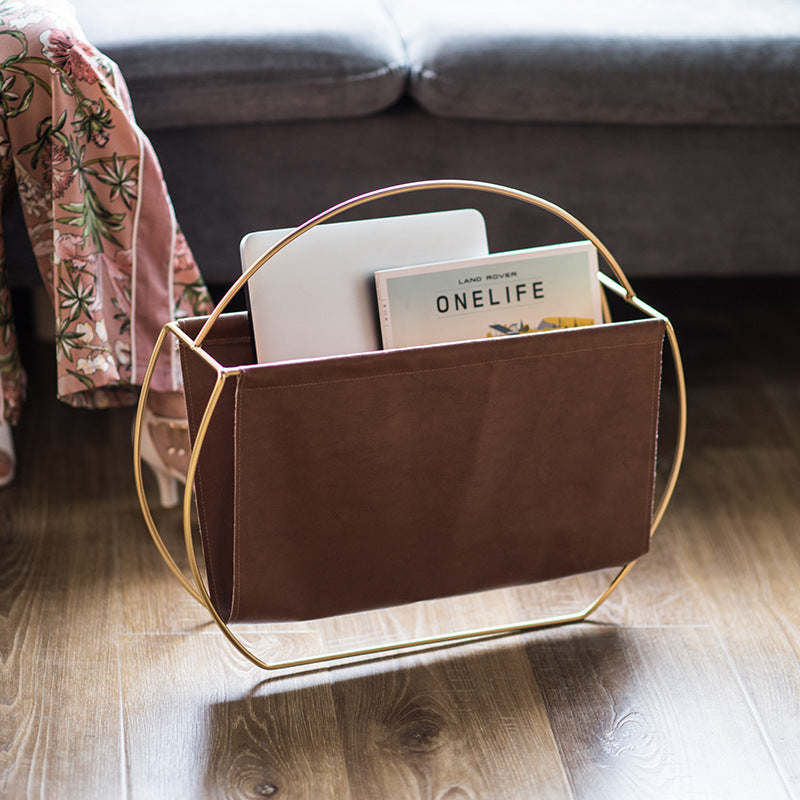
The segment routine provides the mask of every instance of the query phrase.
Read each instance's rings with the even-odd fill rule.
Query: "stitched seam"
[[[138,235],[144,183],[144,146],[141,133],[135,128],[138,146],[138,166],[136,207],[134,215],[132,236],[131,269],[132,274],[131,281],[131,286],[138,287]],[[139,304],[138,297],[138,290],[134,288],[131,301],[130,318],[132,322],[130,335],[131,349],[131,382],[135,384],[138,380],[138,353],[139,349],[137,340],[139,335],[137,321],[138,308]]]
[[[653,362],[651,384],[652,397],[651,404],[651,419],[656,418],[656,428],[651,440],[649,462],[652,466],[652,488],[648,513],[649,521],[646,543],[650,540],[655,502],[657,445],[658,439],[658,417],[660,398],[661,376],[661,363],[663,359],[663,338],[653,346],[654,355]],[[657,358],[661,350],[661,359]]]
[[[241,538],[240,531],[241,484],[240,480],[241,470],[239,462],[242,450],[241,445],[242,426],[235,423],[239,418],[239,411],[241,388],[241,383],[237,380],[234,414],[234,430],[235,434],[233,438],[234,454],[234,485],[233,494],[234,498],[232,543],[233,559],[230,620],[237,619],[240,610],[241,566],[240,549],[238,545]]]
[[[207,527],[205,523],[206,519],[206,507],[204,501],[204,493],[202,490],[202,477],[199,471],[195,474],[195,479],[199,485],[198,490],[195,494],[195,501],[198,507],[198,515],[201,525],[201,539],[205,546],[205,534]],[[195,409],[193,397],[192,382],[185,382],[184,390],[186,398],[187,409]],[[207,570],[207,576],[210,594],[217,595],[215,582],[211,571]],[[182,364],[186,365],[184,354],[182,351],[181,358]]]
[[[487,360],[478,362],[424,369],[415,369],[348,378],[337,378],[323,381],[301,382],[283,385],[259,387],[248,387],[247,392],[264,391],[270,391],[302,387],[308,387],[373,380],[408,375],[425,374],[482,367],[495,364],[511,363],[519,361],[533,361],[551,357],[567,356],[579,353],[597,352],[620,349],[651,346],[651,342],[640,342],[589,348],[559,352],[552,352],[533,355]]]
[[[186,78],[205,81],[206,83],[197,83],[178,87],[172,90],[176,93],[218,91],[229,92],[231,85],[231,73],[236,77],[235,86],[262,87],[273,92],[275,88],[294,89],[298,87],[334,86],[340,84],[347,85],[365,82],[396,74],[402,76],[407,75],[407,65],[401,61],[394,60],[372,70],[336,76],[308,76],[277,83],[258,76],[237,75],[236,72],[230,73],[210,73],[198,76],[196,72],[178,72],[168,76],[175,82]],[[136,80],[153,80],[155,76],[137,76]],[[207,81],[214,81],[215,77],[221,81],[208,86]]]
[[[213,344],[230,344],[251,343],[251,338],[244,336],[234,336],[236,337],[214,338],[212,341]]]

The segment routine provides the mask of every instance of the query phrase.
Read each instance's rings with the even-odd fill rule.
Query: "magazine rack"
[[[146,525],[164,561],[186,590],[206,608],[232,646],[259,668],[274,670],[579,622],[591,615],[614,591],[648,547],[672,496],[683,456],[686,428],[686,391],[678,342],[668,319],[637,297],[621,268],[603,243],[572,215],[544,199],[505,186],[465,180],[437,180],[397,185],[354,197],[306,221],[265,253],[236,281],[209,316],[169,323],[162,330],[145,376],[135,422],[134,461],[136,487]],[[634,307],[641,320],[614,323],[604,305],[605,325],[539,334],[266,365],[254,364],[246,314],[222,314],[245,283],[284,247],[316,225],[381,198],[439,189],[488,193],[519,201],[557,216],[593,244],[615,278],[600,274],[601,285]],[[231,629],[230,622],[314,618],[555,578],[614,566],[620,568],[606,589],[588,605],[571,613],[276,662],[259,658]],[[159,534],[144,491],[140,457],[143,414],[155,365],[168,334],[176,337],[180,349],[193,445],[182,506],[184,540],[193,582],[183,574]],[[670,345],[678,391],[678,420],[675,450],[660,500],[654,502],[655,450],[662,343],[665,335]],[[206,587],[195,554],[191,514],[194,488],[208,582]]]

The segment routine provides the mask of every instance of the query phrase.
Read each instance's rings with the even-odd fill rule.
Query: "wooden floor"
[[[0,495],[0,797],[7,798],[382,798],[800,798],[800,280],[772,282],[641,284],[640,295],[673,317],[685,356],[691,403],[687,459],[674,500],[648,554],[590,623],[394,658],[268,677],[241,661],[160,563],[139,515],[130,465],[130,411],[79,412],[54,402],[51,349],[31,346],[33,396],[17,438],[20,452],[19,481]],[[603,583],[595,574],[562,586],[509,590],[478,597],[269,629],[258,646],[279,658],[320,649],[537,615],[538,609],[576,609]],[[175,513],[158,514],[171,544],[179,545]],[[665,417],[675,405],[669,378],[665,377]],[[668,450],[671,424],[665,418],[661,447]]]

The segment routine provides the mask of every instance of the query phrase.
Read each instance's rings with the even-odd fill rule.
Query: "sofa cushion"
[[[554,2],[515,0],[385,0],[406,43],[411,73],[411,93],[428,112],[448,117],[590,123],[657,123],[800,124],[800,4],[783,0],[671,0],[651,3],[638,0],[561,0]]]
[[[75,0],[78,17],[90,41],[118,63],[127,81],[139,122],[147,128],[263,121],[354,117],[378,111],[394,103],[404,90],[407,72],[403,45],[380,0],[305,0],[294,2],[221,3],[210,0]]]

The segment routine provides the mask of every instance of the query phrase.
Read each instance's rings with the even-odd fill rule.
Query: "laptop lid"
[[[375,270],[486,255],[488,250],[485,222],[480,212],[474,209],[457,209],[430,213],[322,224],[311,229],[288,245],[263,266],[248,282],[248,298],[257,360],[262,363],[348,354],[380,350],[381,344],[374,276]],[[243,238],[240,245],[242,271],[246,270],[294,228],[252,232]]]

